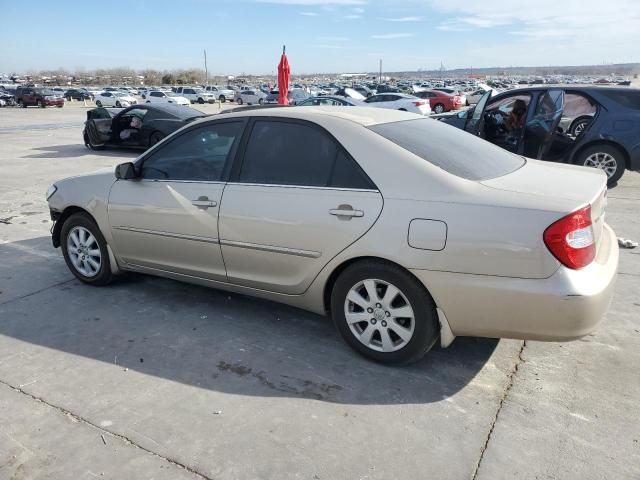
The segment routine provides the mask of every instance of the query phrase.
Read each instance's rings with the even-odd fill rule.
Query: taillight
[[[425,105],[427,103],[424,101],[415,101],[417,102],[413,102],[416,107],[417,105],[417,107]]]
[[[580,269],[591,263],[595,256],[595,244],[594,235],[591,218],[591,207],[587,206],[564,217],[554,223],[545,230],[543,238],[547,247],[554,256],[564,265],[572,269]]]

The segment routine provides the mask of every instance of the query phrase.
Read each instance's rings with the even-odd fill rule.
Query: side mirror
[[[128,180],[133,179],[137,176],[134,164],[131,162],[128,162],[117,165],[115,171],[115,178],[122,180]]]

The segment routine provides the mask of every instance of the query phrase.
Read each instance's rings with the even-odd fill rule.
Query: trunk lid
[[[555,202],[572,205],[571,209],[566,211],[566,215],[586,205],[591,205],[591,215],[597,251],[605,222],[607,176],[603,171],[593,168],[563,164],[559,164],[528,159],[520,169],[503,176],[479,182],[488,187],[500,190],[523,193],[545,198],[552,207]],[[545,208],[542,202],[541,209]]]

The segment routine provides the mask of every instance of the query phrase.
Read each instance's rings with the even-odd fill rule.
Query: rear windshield
[[[635,109],[636,110],[640,110],[640,89],[630,89],[627,91],[614,90],[610,90],[602,89],[597,92],[615,102],[622,105],[627,108]]]
[[[524,159],[461,130],[432,119],[425,118],[373,125],[367,128],[436,166],[452,174],[465,179],[477,181],[490,179],[505,175],[518,169],[525,163]]]

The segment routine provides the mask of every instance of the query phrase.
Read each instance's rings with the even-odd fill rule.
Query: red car
[[[462,98],[458,95],[452,95],[441,91],[433,90],[422,90],[413,94],[418,97],[429,100],[432,112],[438,114],[462,108]]]
[[[31,87],[18,87],[16,93],[16,101],[18,105],[25,108],[30,105],[42,107],[43,108],[47,106],[55,106],[61,109],[64,105],[64,98],[58,95],[52,90],[47,88]]]

